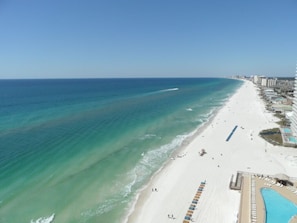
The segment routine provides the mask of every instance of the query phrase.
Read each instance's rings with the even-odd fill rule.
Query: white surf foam
[[[127,174],[131,180],[131,182],[129,185],[130,190],[133,185],[142,181],[158,169],[162,164],[165,160],[169,158],[170,153],[183,144],[184,140],[193,135],[195,131],[188,134],[180,135],[179,135],[169,143],[156,148],[142,154],[142,158],[140,160],[133,169],[129,172]]]
[[[100,203],[95,207],[84,211],[80,213],[80,215],[87,219],[89,219],[95,216],[101,215],[110,211],[114,208],[119,200],[113,199],[113,198],[104,201]]]
[[[156,135],[154,134],[146,134],[139,139],[141,140],[145,140],[150,139],[156,137]]]
[[[159,172],[163,167],[159,165],[165,162],[163,161],[169,158],[168,155],[177,148],[181,146],[186,139],[194,135],[197,130],[183,135],[179,135],[169,143],[156,148],[150,151],[146,152],[142,158],[135,167],[135,168],[128,173],[133,179],[129,185],[127,185],[126,189],[131,192],[134,185],[142,182],[148,177],[155,172]],[[130,203],[130,206],[123,222],[126,223],[128,222],[128,218],[135,208],[136,203],[140,196],[141,191],[145,189],[149,185],[143,185],[136,193],[132,203]],[[158,169],[160,170],[155,170]]]
[[[54,218],[55,218],[55,214],[50,215],[52,216],[47,217],[43,217],[39,218],[36,220],[31,220],[30,223],[49,223],[53,222]]]

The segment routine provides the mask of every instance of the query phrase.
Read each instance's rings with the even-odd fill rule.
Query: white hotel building
[[[291,118],[291,129],[294,136],[297,136],[297,66],[296,69],[296,73],[295,77],[294,92],[293,105],[292,112],[293,110],[293,114]]]

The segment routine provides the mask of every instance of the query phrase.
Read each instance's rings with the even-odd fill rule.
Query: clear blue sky
[[[16,78],[125,77],[189,77],[228,76],[236,74],[245,75],[260,74],[274,76],[294,76],[296,68],[297,56],[297,0],[291,0],[141,0],[13,0],[0,0],[0,78]]]

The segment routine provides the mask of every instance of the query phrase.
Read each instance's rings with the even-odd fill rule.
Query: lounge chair
[[[190,210],[194,210],[197,209],[193,206],[190,206],[189,209]]]
[[[190,213],[188,212],[187,211],[186,216],[188,216],[192,217],[192,214],[194,213]]]
[[[189,216],[185,216],[185,218],[183,219],[187,220],[191,220],[191,217]]]

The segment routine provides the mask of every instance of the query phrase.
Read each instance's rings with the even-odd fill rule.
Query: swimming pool
[[[285,128],[283,129],[284,133],[291,133],[291,130],[289,128]]]
[[[295,143],[297,143],[297,141],[295,137],[291,136],[290,138],[289,136],[289,141]]]
[[[295,215],[297,215],[297,205],[285,198],[277,192],[275,190],[267,188],[262,188],[261,191],[262,196],[264,200],[266,211],[266,223],[288,223],[291,218]]]

